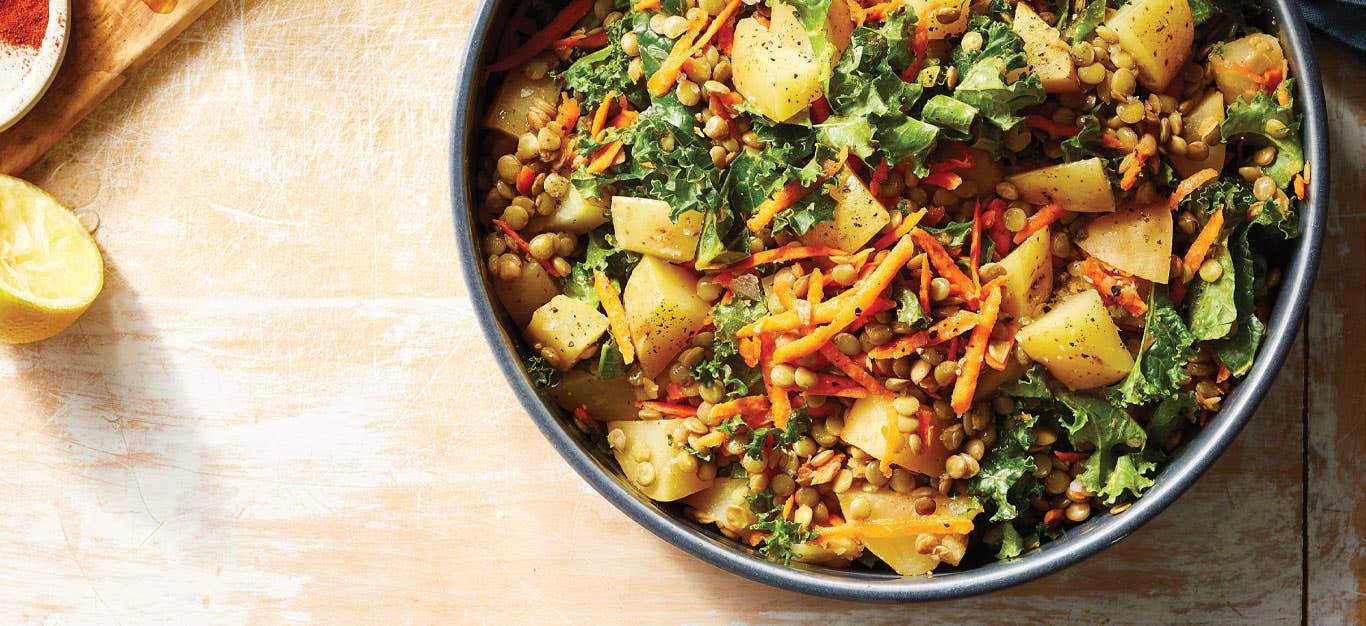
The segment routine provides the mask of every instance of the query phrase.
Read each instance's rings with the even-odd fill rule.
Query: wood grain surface
[[[30,166],[105,99],[127,80],[128,75],[137,70],[196,19],[218,1],[214,0],[77,0],[72,2],[69,46],[61,69],[42,102],[19,124],[0,134],[0,173],[15,174]],[[150,5],[174,4],[174,10],[164,14],[154,11]]]
[[[474,7],[468,0],[399,2],[222,0],[24,174],[75,207],[98,212],[109,274],[106,293],[72,330],[41,345],[0,348],[0,502],[0,622],[33,624],[834,623],[1361,623],[1363,600],[1363,334],[1366,226],[1363,222],[1363,65],[1322,45],[1333,121],[1335,194],[1323,269],[1305,333],[1258,414],[1231,449],[1189,493],[1151,524],[1095,558],[1038,582],[968,601],[920,606],[855,605],[774,590],[715,570],[641,530],[577,478],[542,439],[492,365],[457,270],[446,181],[449,102]]]

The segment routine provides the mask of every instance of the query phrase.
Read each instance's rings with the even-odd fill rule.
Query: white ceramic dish
[[[50,0],[47,33],[38,49],[17,48],[0,43],[0,131],[7,129],[25,116],[41,98],[53,81],[64,56],[69,38],[70,12],[70,0]]]

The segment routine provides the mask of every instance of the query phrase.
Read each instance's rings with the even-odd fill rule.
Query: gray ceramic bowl
[[[1307,28],[1292,0],[1269,0],[1281,26],[1280,34],[1296,79],[1296,100],[1303,114],[1306,159],[1315,166],[1307,205],[1300,216],[1303,233],[1290,250],[1266,340],[1251,372],[1224,402],[1219,418],[1197,434],[1156,479],[1156,484],[1124,514],[1097,516],[1050,543],[1015,560],[925,577],[904,578],[889,574],[849,571],[797,564],[790,568],[766,561],[750,551],[684,518],[676,508],[650,501],[628,485],[608,459],[583,442],[552,401],[538,392],[523,370],[506,317],[494,303],[479,250],[479,236],[470,207],[477,206],[478,194],[472,186],[472,170],[482,137],[480,122],[488,91],[483,66],[492,56],[502,29],[499,23],[515,3],[510,0],[486,0],[475,19],[454,100],[451,173],[454,221],[463,273],[480,325],[507,380],[538,427],[574,470],[623,512],[661,538],[711,564],[756,581],[800,592],[854,601],[917,601],[940,600],[989,592],[1039,578],[1081,561],[1127,536],[1171,504],[1218,458],[1255,412],[1287,354],[1305,312],[1317,267],[1328,198],[1328,137],[1320,78]]]

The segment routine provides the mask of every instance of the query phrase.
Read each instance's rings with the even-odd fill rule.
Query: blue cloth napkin
[[[1300,0],[1299,5],[1303,16],[1307,22],[1318,30],[1361,52],[1366,53],[1366,0]]]

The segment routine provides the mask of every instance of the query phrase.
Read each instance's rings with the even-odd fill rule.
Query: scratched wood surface
[[[450,93],[474,8],[469,0],[285,2],[222,0],[25,174],[76,207],[98,211],[109,274],[105,295],[69,333],[36,346],[0,348],[0,502],[0,620],[7,623],[384,624],[597,622],[644,623],[974,622],[1163,623],[1350,623],[1362,621],[1362,364],[1363,266],[1361,65],[1342,53],[1326,56],[1335,116],[1338,196],[1310,329],[1296,348],[1260,411],[1233,447],[1184,498],[1147,527],[1094,559],[1038,582],[965,602],[906,607],[838,603],[770,589],[704,565],[640,529],[575,477],[537,432],[491,365],[455,266],[445,175]]]
[[[161,49],[218,0],[78,0],[72,3],[69,45],[61,70],[41,103],[18,125],[0,134],[0,173],[18,173],[32,164]],[[158,14],[153,7],[174,6],[172,11]]]

